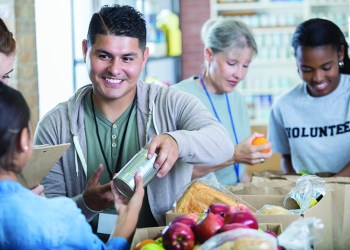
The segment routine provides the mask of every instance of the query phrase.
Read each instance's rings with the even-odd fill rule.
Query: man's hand
[[[101,176],[103,172],[103,166],[104,165],[100,164],[95,172],[91,177],[88,182],[84,192],[83,194],[83,198],[86,205],[91,209],[95,211],[100,211],[104,209],[106,209],[113,205],[114,199],[113,200],[113,195],[111,191],[111,187],[109,183],[108,183],[104,185],[100,185],[99,181]]]
[[[148,160],[152,157],[154,153],[158,153],[157,158],[154,165],[159,170],[157,174],[157,177],[161,178],[167,174],[173,166],[179,156],[179,150],[178,145],[174,138],[167,134],[161,134],[163,135],[158,135],[153,137],[150,142],[148,149]]]

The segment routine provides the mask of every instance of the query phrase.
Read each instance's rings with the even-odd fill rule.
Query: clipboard
[[[31,189],[37,186],[41,181],[49,172],[55,164],[61,157],[66,150],[68,149],[71,144],[67,142],[66,144],[54,145],[48,145],[34,146],[33,151],[31,157],[29,161],[22,171],[18,175],[18,181],[24,186]]]

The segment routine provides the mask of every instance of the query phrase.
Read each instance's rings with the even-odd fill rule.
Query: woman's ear
[[[345,52],[345,46],[343,45],[341,45],[339,50],[338,53],[338,57],[339,61],[343,61],[344,60]]]
[[[213,57],[213,52],[211,48],[205,48],[204,53],[205,60],[209,65]]]
[[[18,150],[19,148],[20,152],[24,152],[28,151],[30,146],[31,146],[31,138],[29,129],[26,127],[20,131],[18,145]]]

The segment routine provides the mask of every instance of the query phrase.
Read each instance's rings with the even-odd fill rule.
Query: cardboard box
[[[322,241],[314,245],[314,249],[319,250],[326,250],[333,249],[333,240],[332,201],[332,197],[331,193],[327,193],[314,207],[312,207],[301,214],[292,214],[284,215],[280,214],[272,215],[257,214],[255,215],[259,223],[281,223],[283,228],[286,229],[292,222],[297,220],[301,217],[307,218],[314,217],[321,219],[322,223],[324,224],[324,228],[317,234],[322,237],[321,239]],[[265,204],[281,206],[287,209],[298,209],[299,207],[296,202],[291,199],[287,200],[286,206],[283,206],[284,195],[242,195],[241,198],[254,207],[258,209],[262,208]]]
[[[350,213],[348,213],[350,206],[350,177],[321,177],[328,185],[328,193],[331,193],[332,199],[332,209],[331,214],[333,242],[333,249],[341,249],[345,250],[349,249],[350,243],[350,234],[348,233],[350,229]],[[295,181],[301,176],[293,175],[284,175],[274,172],[270,171],[268,172],[262,173],[258,176],[253,176],[252,185],[264,186],[265,185],[279,185],[277,186],[286,185],[295,184]],[[243,193],[248,194],[249,192]]]
[[[154,237],[158,234],[161,233],[164,228],[165,227],[151,227],[149,228],[141,228],[136,229],[131,245],[131,250],[134,249],[137,244],[143,240]],[[283,232],[283,228],[281,224],[277,223],[261,223],[260,222],[259,227],[264,230],[270,230],[274,232],[278,235],[279,235]]]
[[[268,223],[281,224],[284,231],[292,222],[293,222],[303,217],[313,217],[320,218],[324,226],[323,230],[318,234],[322,236],[322,240],[319,244],[315,244],[314,249],[317,250],[326,250],[333,249],[333,241],[332,218],[332,197],[331,192],[322,198],[315,206],[307,210],[302,214],[289,214],[285,215],[280,214],[272,215],[254,214],[259,223]],[[265,204],[281,206],[283,207],[284,195],[240,195],[239,197],[248,204],[252,207],[256,209],[254,212],[259,209],[263,207]],[[168,223],[178,216],[183,214],[177,213],[172,212],[174,211],[168,211],[166,214],[166,223]],[[290,209],[298,209],[299,207],[293,199],[288,199],[285,208]]]
[[[165,227],[150,227],[148,228],[137,228],[133,237],[133,238],[130,249],[133,250],[139,242],[146,239],[155,237],[157,234],[161,233],[164,228]]]
[[[290,185],[277,186],[271,185],[264,185],[266,184],[261,185],[253,183],[238,183],[237,185],[231,186],[227,186],[226,188],[234,194],[237,195],[287,195],[290,191],[295,185],[294,183],[290,183]]]
[[[349,232],[350,228],[350,212],[349,214],[350,206],[350,184],[338,183],[331,183],[329,184],[332,191],[332,197],[333,201],[332,208],[333,232],[333,239],[334,249],[341,250],[346,250],[350,248],[350,236]]]

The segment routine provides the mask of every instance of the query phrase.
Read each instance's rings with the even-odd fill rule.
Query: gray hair
[[[252,33],[252,32],[246,24],[241,21],[231,18],[226,18],[220,17],[216,19],[210,19],[205,22],[202,28],[201,33],[201,38],[206,48],[211,48],[214,53],[222,52],[228,49],[241,49],[247,47],[252,49],[254,57],[258,52],[257,45]]]

